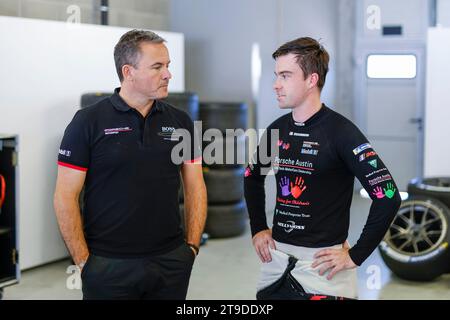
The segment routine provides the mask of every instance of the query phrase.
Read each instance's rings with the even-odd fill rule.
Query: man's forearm
[[[401,203],[401,198],[398,190],[394,195],[392,199],[385,198],[376,200],[374,200],[371,206],[368,218],[363,231],[355,246],[350,249],[349,252],[350,257],[355,264],[359,266],[364,262],[380,243],[390,226],[398,210]]]
[[[55,196],[54,205],[59,226],[62,236],[71,255],[75,263],[78,264],[87,259],[89,253],[83,230],[83,225],[78,201],[74,199],[72,200],[62,199],[61,197]]]
[[[250,220],[251,232],[253,238],[258,232],[268,229],[266,214],[265,209],[265,196],[264,177],[258,176],[249,176],[244,179],[244,195]]]
[[[186,237],[186,241],[193,244],[197,246],[200,244],[201,235],[202,235],[205,224],[207,212],[207,196],[205,184],[203,182],[198,184],[195,188],[187,188],[185,195],[185,215]]]

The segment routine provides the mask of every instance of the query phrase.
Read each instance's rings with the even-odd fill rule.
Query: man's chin
[[[166,89],[162,90],[164,89],[160,89],[158,92],[158,99],[164,99],[168,97],[168,90]]]

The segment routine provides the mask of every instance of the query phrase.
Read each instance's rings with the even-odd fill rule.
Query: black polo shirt
[[[180,185],[180,170],[182,163],[201,161],[201,149],[194,144],[195,138],[188,140],[178,135],[170,135],[174,129],[186,129],[192,137],[196,137],[193,122],[187,114],[162,101],[156,100],[149,113],[145,118],[136,110],[128,106],[118,93],[121,88],[117,88],[112,96],[77,112],[65,131],[59,152],[58,165],[87,172],[85,186],[83,216],[84,232],[90,252],[97,255],[116,258],[141,257],[165,253],[175,248],[185,240],[180,223],[178,192]],[[180,152],[182,159],[181,163],[173,163],[171,156],[173,147],[183,141],[190,144],[189,152]]]

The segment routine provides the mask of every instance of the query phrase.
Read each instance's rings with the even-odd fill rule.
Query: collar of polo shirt
[[[120,87],[116,88],[115,87],[114,93],[110,98],[111,102],[115,108],[119,111],[126,112],[132,109],[122,98],[119,94],[120,90]],[[153,107],[155,111],[158,111],[163,112],[163,108],[164,109],[158,101],[159,100],[155,100],[155,102],[152,108],[153,110]]]

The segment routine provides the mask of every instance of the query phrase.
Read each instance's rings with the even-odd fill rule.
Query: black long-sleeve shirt
[[[347,239],[350,216],[350,209],[353,193],[355,175],[373,200],[367,221],[359,240],[349,251],[350,256],[355,264],[360,265],[372,252],[382,239],[391,223],[401,203],[401,199],[396,185],[390,173],[366,138],[356,126],[346,118],[323,105],[321,109],[304,123],[294,122],[291,112],[279,118],[270,125],[262,137],[252,162],[248,166],[245,173],[245,194],[250,220],[252,235],[268,228],[266,220],[264,183],[268,169],[273,168],[276,173],[277,194],[273,222],[272,236],[277,241],[299,246],[312,247],[330,246],[343,243]],[[278,155],[270,153],[271,137],[270,133],[272,129],[278,129],[279,135],[278,141],[274,141],[278,149]]]

